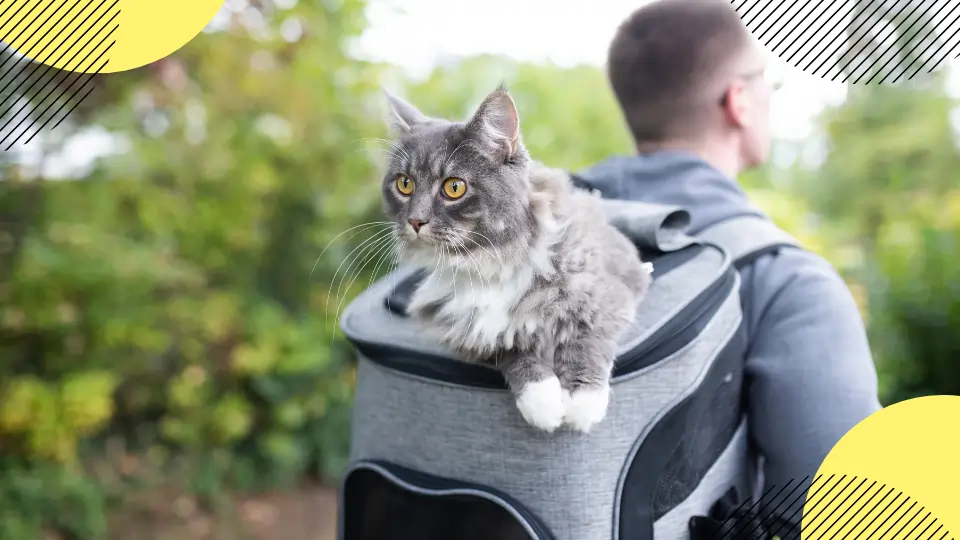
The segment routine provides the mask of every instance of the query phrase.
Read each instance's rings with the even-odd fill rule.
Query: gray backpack
[[[691,516],[707,514],[712,504],[734,487],[740,494],[753,494],[755,460],[749,449],[742,395],[746,341],[741,309],[739,268],[762,254],[798,243],[767,219],[747,215],[722,222],[693,237],[685,234],[690,215],[681,208],[605,199],[610,219],[634,241],[645,260],[654,264],[654,282],[619,350],[607,417],[588,434],[564,430],[547,435],[524,423],[498,371],[458,361],[446,350],[423,338],[415,323],[405,316],[405,303],[424,273],[404,268],[386,276],[358,297],[344,312],[341,326],[358,355],[350,460],[340,491],[339,540],[441,539],[532,540],[686,540]],[[431,529],[414,529],[410,523],[432,521]]]

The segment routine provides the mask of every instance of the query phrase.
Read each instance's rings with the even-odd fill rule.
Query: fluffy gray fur
[[[637,307],[649,288],[652,276],[631,241],[607,222],[598,197],[573,188],[566,173],[531,160],[521,141],[518,111],[503,85],[486,97],[472,118],[462,123],[427,117],[400,97],[387,93],[396,141],[382,185],[384,211],[396,224],[395,233],[401,244],[401,261],[431,271],[411,298],[410,311],[435,337],[470,361],[492,363],[501,370],[526,422],[550,433],[564,424],[585,432],[604,418],[609,400],[609,381],[617,347],[617,336],[633,321]],[[445,179],[460,178],[460,198],[451,198],[442,190]],[[412,181],[413,193],[403,194],[397,183],[402,176]]]

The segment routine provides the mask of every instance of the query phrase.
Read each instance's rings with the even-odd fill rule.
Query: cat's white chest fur
[[[536,320],[521,320],[513,312],[520,301],[531,287],[535,274],[532,267],[520,267],[509,273],[482,277],[468,272],[437,272],[425,279],[412,298],[410,308],[416,310],[425,305],[439,303],[443,306],[435,313],[438,320],[453,321],[448,327],[441,328],[444,340],[460,347],[477,351],[491,351],[502,347],[511,348],[518,332],[533,332],[536,327]]]

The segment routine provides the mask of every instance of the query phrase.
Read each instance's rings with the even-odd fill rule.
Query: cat
[[[413,293],[407,311],[443,344],[450,347],[466,361],[488,363],[500,370],[525,422],[548,433],[564,425],[586,433],[605,417],[610,397],[610,377],[617,350],[617,337],[631,322],[652,281],[651,268],[641,261],[636,246],[605,218],[599,197],[573,187],[567,173],[531,159],[521,140],[518,110],[506,87],[501,84],[483,100],[469,121],[459,122],[429,117],[403,99],[384,89],[389,107],[393,149],[382,184],[383,210],[395,222],[394,233],[401,247],[398,261],[424,268],[431,273]]]

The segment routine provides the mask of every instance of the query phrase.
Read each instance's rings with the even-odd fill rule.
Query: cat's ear
[[[480,105],[474,115],[467,123],[467,130],[482,142],[503,153],[508,157],[517,152],[520,142],[519,116],[516,106],[505,85],[501,84],[497,89],[486,97]]]
[[[384,94],[388,105],[390,115],[389,122],[391,129],[399,133],[409,132],[413,126],[428,121],[427,117],[422,113],[413,105],[385,89],[381,88]]]

